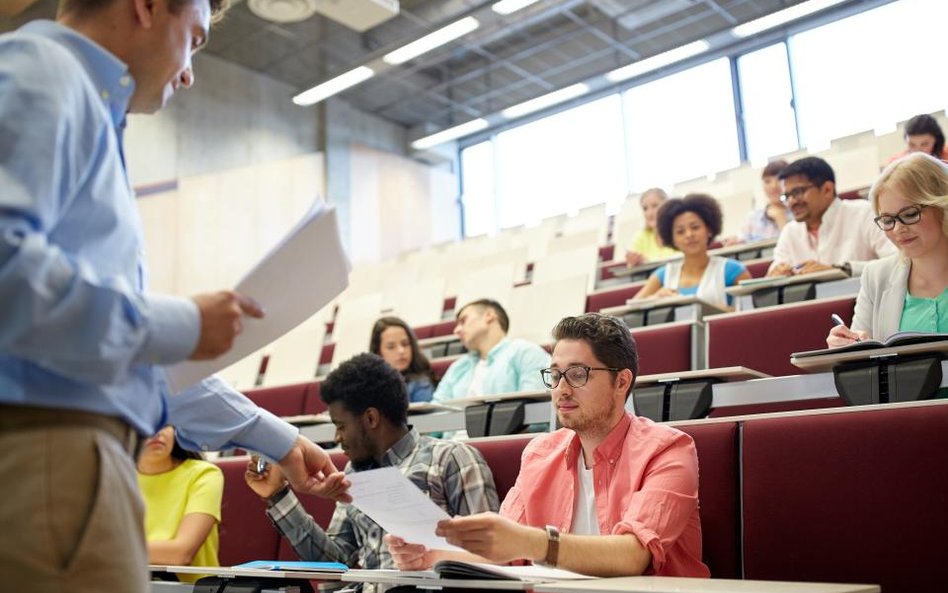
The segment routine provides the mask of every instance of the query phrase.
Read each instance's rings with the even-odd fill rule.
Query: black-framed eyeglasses
[[[921,219],[922,209],[928,205],[921,204],[919,205],[911,205],[901,209],[895,215],[889,215],[885,214],[878,216],[873,219],[877,226],[884,231],[889,231],[895,228],[896,221],[900,222],[904,225],[913,225],[918,223]]]
[[[781,203],[788,204],[792,198],[798,200],[810,189],[817,186],[813,184],[808,184],[810,185],[799,186],[788,191],[780,196]]]
[[[574,365],[562,370],[550,368],[540,370],[541,377],[543,382],[548,388],[553,389],[559,384],[561,378],[565,378],[568,385],[574,388],[578,388],[583,386],[587,383],[590,371],[618,371],[621,369],[609,367],[591,367],[584,365]]]

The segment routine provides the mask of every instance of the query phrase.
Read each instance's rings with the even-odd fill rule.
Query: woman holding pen
[[[861,276],[861,289],[857,298],[852,326],[836,325],[830,332],[826,343],[831,347],[843,346],[861,339],[883,340],[900,330],[933,333],[948,333],[948,200],[948,164],[923,153],[913,153],[888,165],[871,188],[869,198],[876,215],[875,222],[898,249],[900,253],[868,263]]]

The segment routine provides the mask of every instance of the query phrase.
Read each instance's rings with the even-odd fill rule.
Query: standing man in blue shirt
[[[245,316],[262,317],[259,307],[229,290],[184,299],[147,292],[142,264],[143,238],[121,146],[127,112],[157,112],[176,91],[192,85],[191,55],[206,44],[211,22],[225,11],[227,0],[61,0],[57,22],[38,21],[0,37],[0,444],[0,479],[7,490],[0,512],[0,581],[10,591],[148,591],[142,504],[136,488],[134,454],[141,437],[173,422],[187,446],[210,450],[234,444],[259,451],[280,463],[295,488],[333,498],[345,498],[346,481],[325,453],[285,423],[258,408],[214,377],[172,396],[160,364],[215,358],[229,350]]]

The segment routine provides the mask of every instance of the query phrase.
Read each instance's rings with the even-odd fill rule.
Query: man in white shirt
[[[874,213],[867,200],[841,200],[836,195],[834,171],[826,161],[818,157],[806,157],[791,163],[779,173],[783,194],[781,198],[792,211],[795,220],[786,224],[780,233],[774,254],[774,259],[767,276],[781,276],[810,273],[838,267],[855,276],[860,275],[865,262],[895,253],[895,248],[873,222]]]

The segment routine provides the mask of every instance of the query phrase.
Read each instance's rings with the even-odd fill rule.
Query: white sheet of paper
[[[349,491],[354,505],[382,527],[387,533],[398,536],[410,543],[425,545],[428,549],[462,550],[448,543],[445,539],[435,534],[436,525],[438,521],[451,518],[448,514],[434,503],[403,474],[396,467],[387,467],[351,473],[346,476],[351,484]]]
[[[318,198],[304,217],[262,260],[255,265],[235,287],[235,291],[252,298],[262,306],[266,314],[263,319],[244,318],[242,333],[237,336],[233,348],[226,354],[212,361],[186,361],[167,368],[168,377],[174,391],[178,392],[231,365],[272,342],[312,316],[347,287],[350,265],[342,246],[334,208],[324,205]]]

